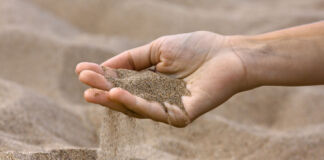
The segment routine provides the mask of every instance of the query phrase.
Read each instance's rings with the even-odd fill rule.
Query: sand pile
[[[0,124],[0,143],[1,141],[0,151],[4,152],[0,157],[5,156],[7,152],[13,152],[17,153],[22,152],[29,153],[29,151],[38,152],[46,152],[60,148],[73,148],[82,146],[90,149],[96,147],[94,143],[97,139],[96,134],[86,125],[82,123],[82,117],[59,106],[59,105],[43,96],[37,94],[16,84],[6,81],[0,79],[0,115],[1,119]]]
[[[99,151],[98,158],[105,159],[228,159],[319,159],[323,158],[324,140],[324,119],[322,114],[324,110],[324,88],[319,86],[309,87],[263,87],[234,96],[231,100],[200,118],[186,128],[178,129],[146,120],[137,120],[129,119],[125,116],[94,105],[84,103],[82,92],[86,87],[80,84],[74,72],[75,65],[81,61],[89,61],[99,63],[122,51],[150,41],[162,35],[199,30],[208,30],[220,33],[233,34],[252,34],[324,19],[324,6],[321,0],[254,1],[212,0],[197,1],[193,0],[145,0],[137,1],[125,0],[117,1],[105,0],[83,1],[78,0],[58,2],[54,0],[0,0],[0,77],[7,80],[0,80],[0,159],[40,159],[41,157],[57,159],[96,159],[95,150]],[[100,147],[96,133],[100,126],[100,119],[105,116],[101,130]]]
[[[116,77],[109,75],[109,68],[103,67],[105,74],[106,79],[114,85],[114,87],[119,87],[124,89],[135,95],[152,102],[157,102],[161,104],[164,108],[165,112],[168,113],[168,110],[164,103],[166,102],[172,105],[177,105],[186,115],[187,113],[181,99],[182,96],[191,96],[190,91],[186,89],[186,84],[183,80],[177,79],[172,78],[167,76],[150,70],[136,71],[124,69],[117,69],[112,71],[116,73]]]

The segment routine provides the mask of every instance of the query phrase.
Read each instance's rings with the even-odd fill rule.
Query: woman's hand
[[[186,96],[182,97],[183,104],[189,116],[188,118],[177,106],[167,105],[169,113],[169,120],[173,126],[179,127],[183,127],[187,125],[187,120],[193,121],[194,119],[218,106],[238,92],[254,87],[246,80],[246,72],[245,67],[241,59],[233,50],[230,44],[232,37],[227,37],[209,32],[199,31],[197,32],[167,36],[162,37],[144,46],[126,51],[104,62],[101,65],[112,68],[122,68],[136,70],[141,70],[155,65],[157,71],[173,77],[183,79],[187,84],[187,89],[191,92],[191,96]],[[89,102],[99,104],[134,117],[141,118],[148,118],[161,122],[168,123],[168,115],[159,103],[150,102],[131,94],[127,91],[120,88],[111,88],[114,86],[104,78],[102,69],[98,64],[83,62],[77,65],[76,70],[80,80],[93,88],[86,90],[83,97]]]
[[[125,90],[118,88],[112,88],[112,84],[104,78],[102,69],[98,64],[84,62],[77,65],[76,71],[79,75],[80,81],[94,88],[86,90],[84,96],[88,102],[96,103],[138,118],[147,118],[166,123],[170,120],[171,124],[178,127],[186,127],[188,118],[192,121],[203,114],[218,106],[235,94],[241,91],[264,85],[309,85],[324,84],[324,31],[324,21],[321,22],[300,26],[290,28],[254,36],[223,36],[209,32],[202,31],[184,34],[161,37],[147,45],[126,51],[106,61],[101,65],[112,68],[123,68],[137,70],[141,70],[154,65],[157,71],[174,77],[183,79],[187,84],[187,88],[191,92],[191,96],[183,96],[182,100],[189,117],[187,117],[177,106],[167,105],[169,116],[160,104],[153,102],[149,102],[141,98],[131,94]]]

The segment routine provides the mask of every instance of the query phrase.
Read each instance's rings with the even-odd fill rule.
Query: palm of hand
[[[154,41],[149,45],[122,53],[125,55],[117,58],[106,61],[103,65],[114,68],[141,69],[148,67],[151,65],[156,65],[156,71],[167,74],[176,78],[182,78],[187,84],[187,89],[191,92],[191,96],[184,96],[182,99],[185,108],[191,121],[208,111],[219,105],[241,89],[242,79],[244,75],[243,67],[239,57],[235,54],[229,46],[227,39],[225,37],[208,32],[196,32],[192,33],[162,37]],[[162,106],[158,103],[150,102],[138,97],[132,95],[126,91],[121,89],[113,89],[109,91],[93,90],[85,91],[85,99],[90,102],[100,104],[139,118],[150,118],[154,120],[167,123],[171,122],[172,126],[183,127],[187,125],[188,118],[178,107],[168,104],[166,106],[169,112],[165,113]],[[80,80],[85,83],[93,87],[100,89],[104,89],[101,81],[98,75],[92,75],[84,70],[91,70],[100,75],[103,72],[93,64],[87,64],[83,63],[78,65],[77,72],[80,73]],[[94,97],[95,92],[100,95],[105,95]],[[95,83],[92,77],[98,77]],[[148,56],[144,54],[137,56],[142,53],[147,53]],[[110,89],[109,84],[105,87]],[[100,97],[106,97],[107,100]],[[149,59],[147,63],[145,60]]]

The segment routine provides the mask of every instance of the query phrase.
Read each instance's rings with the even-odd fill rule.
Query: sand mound
[[[82,118],[75,113],[71,113],[58,105],[54,102],[12,83],[0,79],[0,95],[1,99],[0,110],[1,117],[0,132],[1,133],[0,140],[1,142],[0,151],[42,151],[48,149],[53,149],[63,147],[76,147],[80,146],[89,147],[95,147],[93,142],[96,142],[96,136],[93,131],[89,129],[86,125],[82,123]]]
[[[135,158],[140,159],[212,159],[292,159],[315,159],[323,156],[322,148],[324,147],[324,137],[322,134],[324,125],[318,125],[308,126],[292,131],[287,131],[273,130],[255,125],[245,125],[210,113],[196,121],[188,127],[183,129],[177,129],[143,120],[132,120],[122,115],[114,114],[109,113],[103,124],[101,140],[101,149],[99,152],[99,159],[104,159],[116,157],[123,159]]]
[[[216,109],[214,113],[223,117],[244,124],[261,126],[273,130],[288,131],[301,129],[308,126],[320,125],[324,123],[324,118],[321,113],[324,111],[324,101],[322,97],[324,96],[324,86],[317,86],[315,87],[263,87],[234,96],[231,100],[227,102],[220,107]]]
[[[95,132],[100,128],[100,119],[104,117],[101,135],[98,159],[233,159],[319,159],[323,158],[324,140],[324,119],[322,115],[324,108],[324,88],[319,86],[309,87],[265,87],[235,95],[232,99],[213,111],[205,115],[186,128],[176,129],[147,120],[133,120],[114,112],[108,113],[107,109],[84,103],[82,96],[85,86],[80,83],[74,73],[74,66],[81,61],[90,61],[99,63],[126,49],[134,47],[162,35],[200,30],[206,30],[228,34],[247,34],[258,33],[319,20],[324,18],[324,3],[320,0],[255,1],[213,0],[196,1],[192,0],[149,0],[133,1],[129,0],[113,1],[96,0],[88,1],[73,0],[69,1],[41,0],[0,0],[0,148],[0,159],[97,159],[98,137]]]

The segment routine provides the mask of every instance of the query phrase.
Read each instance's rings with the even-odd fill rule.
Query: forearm
[[[241,58],[246,70],[246,77],[249,83],[253,83],[257,86],[264,85],[309,85],[324,84],[324,22],[317,22],[319,23],[310,24],[291,28],[268,33],[254,36],[238,36],[233,38],[232,46],[235,51]]]

